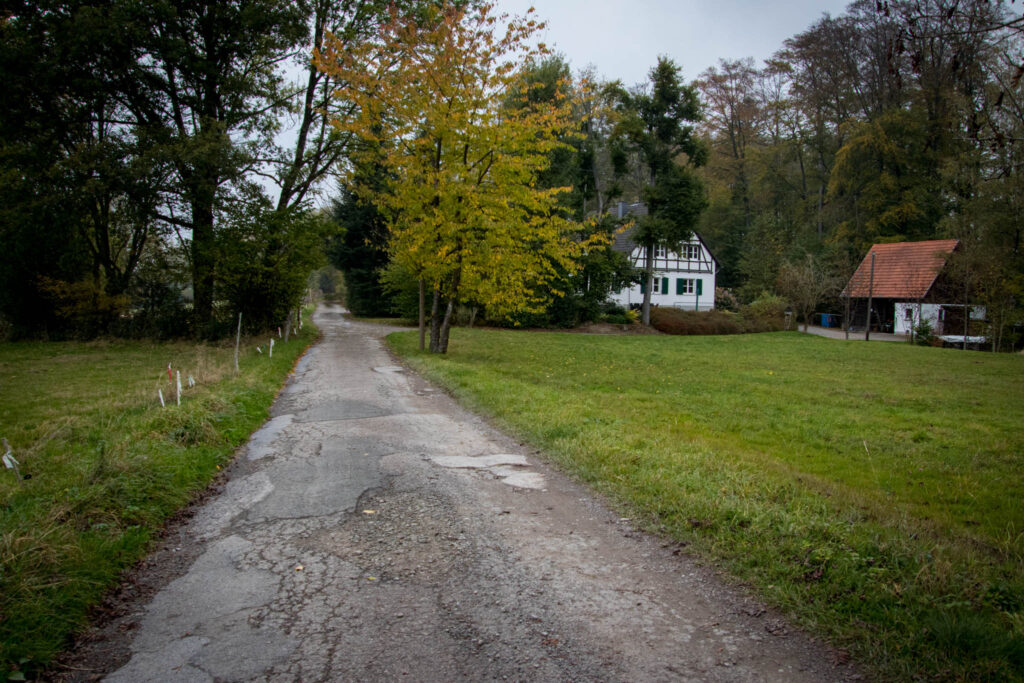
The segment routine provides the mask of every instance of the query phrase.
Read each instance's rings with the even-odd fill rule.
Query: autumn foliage
[[[455,305],[466,300],[485,306],[492,317],[539,310],[561,277],[577,268],[575,259],[588,245],[576,238],[577,226],[557,206],[558,195],[571,188],[539,189],[535,178],[549,165],[551,152],[562,146],[571,126],[570,102],[564,92],[548,102],[531,102],[531,84],[523,81],[524,65],[548,53],[543,44],[531,45],[531,38],[543,25],[530,18],[500,18],[487,3],[470,12],[447,4],[418,17],[404,16],[395,11],[376,37],[352,49],[333,38],[316,57],[318,67],[348,86],[334,95],[351,103],[356,113],[350,118],[333,121],[338,131],[356,135],[365,143],[365,161],[382,165],[390,184],[372,198],[387,218],[391,264],[419,280],[423,289],[432,293],[431,351],[444,352]]]

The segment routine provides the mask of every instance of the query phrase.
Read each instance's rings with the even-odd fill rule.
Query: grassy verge
[[[267,416],[271,402],[301,353],[317,336],[311,324],[286,344],[278,342],[270,359],[264,339],[244,341],[239,374],[234,374],[233,345],[158,344],[134,342],[66,343],[21,343],[0,345],[0,435],[7,438],[27,480],[18,481],[11,470],[0,469],[0,666],[0,680],[30,675],[66,646],[68,636],[85,625],[89,610],[116,581],[120,572],[140,559],[165,519],[205,486]],[[180,407],[174,402],[175,389],[167,377],[167,364],[181,371],[184,388]],[[168,407],[161,408],[157,391],[162,391]],[[189,389],[187,377],[192,376],[197,386]],[[256,351],[256,344],[264,344],[262,355]]]
[[[620,337],[455,330],[447,358],[419,354],[414,333],[393,333],[389,342],[418,369],[453,390],[458,397],[545,449],[550,457],[654,528],[690,545],[695,552],[718,563],[807,628],[846,649],[883,679],[1018,680],[1024,678],[1024,426],[1024,360],[1017,357],[877,343],[843,342],[791,333],[720,337]]]

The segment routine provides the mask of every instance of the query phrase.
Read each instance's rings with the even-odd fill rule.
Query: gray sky
[[[806,29],[826,12],[834,16],[842,14],[850,0],[784,0],[780,2],[745,0],[551,0],[544,2],[525,0],[496,0],[497,10],[522,16],[533,5],[538,17],[549,25],[540,38],[569,60],[574,71],[593,63],[601,77],[610,80],[620,79],[628,87],[646,80],[648,72],[661,54],[672,58],[682,69],[683,80],[689,81],[720,60],[753,57],[758,64],[782,47],[784,40]]]

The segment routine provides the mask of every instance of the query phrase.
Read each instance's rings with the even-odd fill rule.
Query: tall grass
[[[718,337],[619,337],[456,330],[447,358],[419,354],[412,335],[392,334],[390,343],[415,366],[453,390],[461,398],[542,447],[551,458],[649,524],[715,561],[803,625],[851,651],[882,679],[1018,680],[1024,677],[1024,438],[1024,360],[1016,357],[889,344],[834,341],[792,333]]]
[[[276,344],[273,358],[256,353],[255,345],[265,340],[245,340],[238,375],[234,373],[233,345],[158,344],[138,342],[0,344],[0,434],[8,439],[27,479],[18,481],[11,470],[0,470],[0,663],[5,665],[0,677],[29,674],[47,663],[86,622],[90,610],[125,570],[140,559],[167,517],[186,504],[232,457],[235,449],[266,419],[273,398],[297,359],[317,334],[310,324],[288,344]],[[167,364],[181,371],[185,387],[180,407],[174,403],[175,386],[168,381]],[[160,408],[157,390],[162,390],[168,406]],[[190,374],[197,387],[187,387]]]

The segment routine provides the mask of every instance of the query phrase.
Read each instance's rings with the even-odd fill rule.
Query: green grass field
[[[27,480],[18,481],[12,470],[0,468],[0,667],[0,680],[34,674],[67,644],[67,638],[85,624],[89,610],[116,581],[120,573],[141,558],[165,519],[205,487],[268,415],[269,406],[296,361],[318,332],[309,324],[286,344],[276,343],[272,360],[266,355],[268,338],[244,340],[238,376],[233,371],[233,343],[221,346],[130,342],[0,344],[0,436],[7,438]],[[180,407],[174,402],[174,385],[168,382],[167,365],[181,370],[184,388]],[[158,389],[163,392],[168,407],[160,408]],[[197,381],[194,389],[186,386],[189,374]],[[255,344],[264,344],[263,355],[256,353]]]
[[[446,358],[417,353],[415,332],[389,336],[392,346],[425,374],[449,387],[457,396],[545,450],[549,457],[656,530],[686,543],[698,555],[715,562],[813,632],[825,635],[882,679],[1021,680],[1024,673],[1024,358],[887,343],[844,342],[791,333],[711,337],[609,336],[458,329]]]

